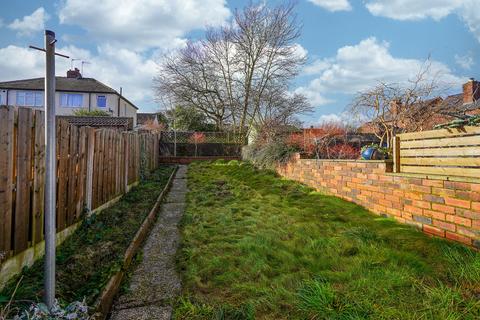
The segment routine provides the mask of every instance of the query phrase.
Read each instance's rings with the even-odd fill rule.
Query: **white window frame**
[[[83,94],[79,93],[60,93],[60,95],[59,102],[61,107],[68,108],[79,108],[83,107]],[[73,99],[76,97],[80,99],[80,100],[78,104],[75,103],[77,102]]]
[[[43,108],[44,104],[44,95],[43,97],[44,92],[42,91],[17,90],[19,91],[16,91],[16,105],[18,106],[31,107],[39,107]],[[27,103],[27,98],[32,99],[33,99],[31,103]]]

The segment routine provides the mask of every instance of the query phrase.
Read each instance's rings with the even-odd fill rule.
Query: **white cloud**
[[[43,53],[23,47],[13,46],[15,45],[10,45],[0,49],[0,70],[3,70],[0,74],[0,81],[16,80],[24,78],[30,78],[43,76],[42,75],[44,59]]]
[[[186,34],[193,30],[202,29],[207,25],[220,26],[231,16],[225,0],[186,0],[182,1],[172,0],[61,0],[59,7],[59,19],[61,23],[77,26],[86,31],[82,38],[86,38],[88,43],[96,45],[95,49],[84,50],[76,45],[62,46],[57,43],[57,51],[78,59],[86,60],[90,63],[84,66],[84,76],[94,78],[117,90],[122,86],[124,95],[142,109],[145,105],[151,109],[154,105],[152,79],[159,69],[155,62],[159,53],[184,45]],[[41,52],[11,45],[0,49],[0,81],[39,77],[43,77],[44,67],[44,57]],[[70,67],[70,60],[58,58],[56,67],[57,75],[64,76]],[[78,35],[73,36],[59,35],[60,42],[75,43]],[[295,49],[301,54],[307,53],[299,44]],[[14,22],[19,29],[22,21]],[[81,64],[77,60],[76,67]],[[30,21],[24,17],[24,21]]]
[[[307,65],[303,68],[303,74],[306,75],[318,74],[329,67],[331,62],[329,60],[325,59],[326,60],[316,60],[313,62]]]
[[[462,68],[466,70],[470,70],[475,63],[474,60],[472,52],[470,52],[465,55],[461,55],[455,54],[454,59],[455,59],[455,63],[459,65]]]
[[[293,47],[294,52],[299,58],[303,59],[307,57],[308,55],[308,51],[301,45],[297,43],[295,43]]]
[[[339,49],[335,57],[314,62],[314,65],[319,65],[318,72],[316,76],[308,85],[298,88],[297,92],[304,93],[314,106],[324,105],[331,101],[329,97],[335,94],[345,94],[350,95],[374,85],[381,81],[389,83],[404,83],[415,76],[421,69],[424,61],[414,59],[398,58],[391,55],[388,42],[379,42],[375,37],[370,37],[353,46],[345,46]],[[437,61],[431,61],[428,77],[437,77],[441,83],[451,85],[460,85],[464,79],[453,75],[447,65]]]
[[[469,29],[480,42],[480,0],[425,0],[421,1],[417,0],[369,0],[366,4],[367,9],[375,16],[381,16],[399,20],[419,20],[427,18],[431,18],[435,20],[439,20],[451,14],[457,14],[464,20]]]
[[[330,123],[343,123],[343,122],[345,119],[344,114],[329,113],[331,114],[327,114],[321,115],[318,121],[319,124]]]
[[[327,98],[324,94],[323,90],[319,90],[319,89],[316,85],[314,80],[307,86],[303,86],[298,88],[294,90],[295,93],[302,94],[306,97],[312,106],[319,106],[327,104],[331,102],[333,102],[333,100]]]
[[[348,11],[352,10],[351,4],[350,4],[348,0],[309,0],[310,2],[327,10],[332,12],[339,11]]]
[[[462,2],[461,0],[432,0],[428,1],[408,0],[369,0],[366,5],[367,9],[374,15],[378,16],[382,16],[398,20],[417,20],[429,17],[438,20],[448,15],[460,6]]]
[[[470,31],[474,34],[480,43],[480,1],[476,0],[464,0],[463,5],[461,9],[460,14],[462,18],[468,26]]]
[[[101,41],[110,45],[120,45],[134,51],[138,51],[149,48],[173,48],[183,45],[185,41],[184,36],[189,31],[202,28],[207,24],[217,26],[223,24],[230,15],[230,12],[226,5],[225,0],[185,0],[181,1],[175,0],[138,0],[134,1],[128,0],[66,0],[61,7],[59,13],[60,22],[64,24],[77,25],[84,29],[88,32],[88,36]]]
[[[152,103],[152,79],[157,70],[157,65],[151,58],[145,58],[141,55],[127,49],[119,49],[108,46],[98,48],[98,54],[93,54],[89,51],[72,46],[58,47],[57,51],[68,55],[78,57],[91,63],[84,67],[84,76],[94,78],[117,90],[122,86],[124,95],[129,99],[136,103],[138,107],[142,107],[142,103]],[[44,77],[44,55],[40,52],[22,47],[11,45],[0,49],[0,81],[4,81],[38,77]],[[56,76],[65,76],[67,71],[70,67],[70,60],[61,58],[56,58]]]
[[[46,12],[43,7],[40,7],[31,14],[32,15],[25,16],[21,19],[15,19],[12,23],[8,25],[8,29],[9,28],[15,31],[20,35],[30,35],[37,31],[42,31],[45,27],[45,22],[49,19],[49,15]],[[0,23],[1,26],[1,20]]]

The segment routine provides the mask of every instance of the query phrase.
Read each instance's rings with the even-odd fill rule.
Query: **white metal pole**
[[[55,136],[56,132],[55,107],[55,33],[49,30],[45,30],[46,73],[45,80],[45,130],[46,152],[45,195],[45,271],[44,278],[45,294],[44,301],[50,310],[53,306],[55,298],[55,250],[56,220],[55,214],[56,198],[56,141]]]

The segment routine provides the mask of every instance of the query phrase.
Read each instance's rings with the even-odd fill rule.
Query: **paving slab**
[[[175,176],[170,190],[160,209],[159,218],[150,233],[143,248],[143,260],[135,269],[131,277],[127,292],[117,298],[113,306],[110,319],[117,320],[124,320],[171,319],[172,311],[171,304],[174,298],[180,294],[181,288],[181,280],[175,269],[175,255],[180,242],[180,235],[178,224],[185,210],[185,196],[187,192],[187,185],[186,176],[187,166],[181,165]]]

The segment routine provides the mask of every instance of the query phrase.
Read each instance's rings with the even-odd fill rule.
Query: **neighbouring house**
[[[461,93],[450,95],[444,98],[440,97],[433,98],[423,105],[422,108],[432,108],[436,112],[428,112],[429,116],[428,119],[423,119],[423,126],[420,130],[431,130],[437,125],[449,122],[462,115],[476,115],[480,114],[480,82],[475,80],[474,78],[470,78],[462,87],[464,91]],[[357,131],[361,133],[373,133],[376,129],[374,125],[370,122],[365,122]]]
[[[75,110],[84,109],[91,111],[94,110],[102,110],[110,113],[112,117],[125,117],[133,119],[133,126],[136,126],[137,118],[137,107],[120,93],[112,88],[93,78],[84,78],[76,67],[74,70],[67,70],[67,77],[56,77],[56,114],[59,116],[66,116],[73,115]],[[37,109],[44,109],[44,78],[34,78],[30,79],[0,82],[0,105],[9,105],[29,107]]]

